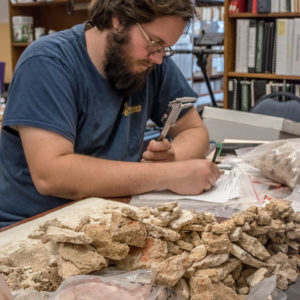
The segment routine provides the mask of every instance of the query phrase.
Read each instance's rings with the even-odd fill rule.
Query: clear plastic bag
[[[146,283],[149,276],[149,270],[138,270],[126,273],[122,272],[119,274],[115,272],[111,273],[111,277],[109,274],[102,274],[105,276],[93,275],[79,275],[68,278],[62,283],[58,289],[48,300],[79,300],[83,299],[112,300],[125,300],[129,299],[136,300],[163,300],[167,299],[172,300],[186,300],[173,289],[168,287],[154,285],[150,283]],[[138,280],[142,278],[142,282],[137,282],[134,280]]]
[[[292,188],[294,188],[300,184],[300,139],[298,138],[296,139],[292,139],[280,140],[272,142],[258,146],[249,152],[245,154],[240,156],[241,159],[259,169],[263,175],[276,181],[284,184]]]

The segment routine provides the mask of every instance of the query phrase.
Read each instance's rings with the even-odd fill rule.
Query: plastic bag
[[[4,280],[0,275],[0,300],[13,300],[13,297],[11,293],[9,288]]]
[[[300,139],[298,138],[296,139],[289,139],[276,141],[265,144],[258,146],[251,151],[245,154],[240,156],[241,159],[259,169],[263,175],[276,181],[284,184],[292,188],[294,188],[300,184]]]
[[[159,286],[147,283],[149,275],[149,270],[138,270],[136,271],[128,272],[128,274],[122,272],[119,274],[115,272],[111,273],[112,277],[108,274],[102,274],[105,276],[93,275],[79,275],[68,278],[62,283],[58,289],[48,300],[53,300],[93,299],[102,300],[125,300],[129,299],[134,300],[163,300],[167,299],[172,300],[186,300],[173,289],[169,287]],[[142,282],[131,281],[132,279],[137,280],[142,279]]]

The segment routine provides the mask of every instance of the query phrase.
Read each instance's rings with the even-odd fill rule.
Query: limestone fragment
[[[244,299],[244,297],[236,294],[235,291],[221,283],[210,283],[208,279],[205,277],[194,277],[190,280],[191,292],[191,300],[210,300],[214,299],[231,300],[240,300]]]
[[[155,264],[152,268],[152,281],[157,284],[162,285],[173,286],[178,282],[185,272],[190,266],[191,264],[191,260],[189,259],[189,255],[185,252],[182,253],[182,254],[170,257],[171,258],[166,259],[160,263],[159,264]]]
[[[202,235],[202,239],[204,244],[209,252],[214,253],[228,253],[230,250],[232,246],[227,234],[217,235],[211,232],[204,232]]]
[[[88,245],[82,245],[70,244],[64,243],[66,244],[59,244],[58,251],[58,257],[57,261],[58,267],[58,272],[60,276],[64,279],[74,275],[85,274],[100,270],[108,266],[107,262],[104,257],[97,253],[94,248]]]
[[[213,224],[211,230],[213,233],[218,234],[228,234],[228,235],[235,230],[236,226],[234,221],[231,219],[229,219],[219,224]]]
[[[229,255],[226,253],[222,254],[211,254],[207,256],[201,260],[196,262],[192,265],[193,268],[198,269],[202,269],[218,267],[219,266],[226,262],[229,258]]]
[[[197,219],[197,213],[187,210],[182,210],[180,215],[177,219],[172,221],[169,225],[173,230],[178,231],[184,226],[186,225],[193,224]]]
[[[241,247],[252,255],[263,261],[264,261],[271,257],[270,256],[269,252],[267,250],[256,238],[252,237],[247,234],[243,232],[240,237],[239,242],[238,242]]]
[[[159,239],[151,238],[153,237],[147,237],[145,245],[143,248],[131,247],[129,252],[125,259],[115,262],[117,267],[121,269],[129,271],[141,268],[151,268],[152,264],[156,262],[161,262],[166,258],[168,251],[167,242]]]
[[[44,242],[52,241],[58,243],[64,243],[83,244],[90,244],[93,240],[83,232],[76,232],[72,230],[64,228],[49,226],[46,231],[44,235],[40,239]]]
[[[237,258],[242,261],[242,263],[246,264],[255,268],[258,268],[267,266],[267,264],[260,261],[254,258],[247,252],[238,246],[234,244],[232,244],[231,254]]]
[[[256,272],[249,276],[246,280],[249,286],[252,287],[253,287],[258,283],[264,279],[265,279],[268,273],[268,270],[265,268],[261,268],[256,271]]]
[[[141,247],[141,248],[145,245],[145,241],[147,234],[144,224],[141,223],[122,216],[121,214],[117,213],[112,213],[110,229],[112,238],[115,241],[121,242],[131,246]]]
[[[110,229],[104,224],[89,224],[84,227],[85,234],[90,237],[92,241],[91,245],[96,249],[98,253],[107,258],[115,260],[119,260],[123,259],[127,256],[129,251],[129,247],[127,244],[112,240]]]

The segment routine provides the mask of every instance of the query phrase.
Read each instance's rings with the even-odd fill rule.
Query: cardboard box
[[[205,106],[202,115],[203,120],[209,132],[210,139],[219,142],[223,141],[225,139],[237,139],[260,140],[274,140],[290,138],[296,138],[300,136],[300,122],[295,122],[287,119],[264,115],[226,109]]]

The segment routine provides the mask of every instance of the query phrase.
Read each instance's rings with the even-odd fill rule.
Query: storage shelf
[[[229,72],[228,75],[228,77],[242,77],[253,78],[266,79],[270,79],[287,80],[299,80],[299,76],[290,76],[277,74],[261,73],[243,73],[233,72]]]
[[[259,14],[257,13],[255,14],[247,12],[242,13],[230,14],[227,16],[232,19],[239,18],[278,18],[286,18],[300,17],[300,13],[298,12],[293,13],[289,12],[287,12],[281,13],[283,12],[277,13]]]
[[[65,4],[69,1],[67,0],[53,0],[55,1],[50,1],[32,2],[22,3],[12,4],[13,7],[37,7],[46,6],[62,4]],[[91,1],[89,0],[75,0],[74,3],[74,4],[81,3],[88,3]]]
[[[27,42],[14,42],[11,44],[15,47],[26,47],[31,43]]]
[[[197,75],[197,74],[193,76],[192,79],[195,82],[200,82],[204,81],[204,77],[200,75]],[[221,74],[209,75],[209,80],[219,79],[223,77],[223,73]]]
[[[32,7],[36,6],[37,7],[41,6],[45,6],[61,4],[66,4],[67,2],[67,0],[57,0],[53,1],[48,1],[36,2],[32,2],[22,3],[12,4],[13,7]]]

